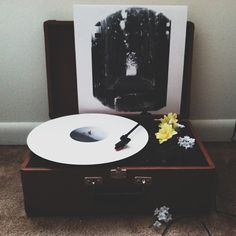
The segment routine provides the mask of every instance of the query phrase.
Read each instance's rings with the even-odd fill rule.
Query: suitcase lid
[[[49,118],[55,118],[67,115],[77,114],[79,113],[77,87],[76,72],[75,53],[74,30],[73,21],[62,21],[51,20],[44,22],[44,33],[45,39],[46,61],[48,92],[49,110]],[[180,114],[181,118],[189,118],[190,96],[191,70],[192,64],[192,56],[194,32],[194,24],[188,21],[187,24],[184,65],[183,80]]]

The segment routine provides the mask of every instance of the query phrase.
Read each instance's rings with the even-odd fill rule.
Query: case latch
[[[93,186],[95,185],[99,185],[103,184],[103,178],[101,177],[84,177],[84,181],[85,185]]]
[[[134,183],[138,185],[150,185],[152,182],[152,177],[140,176],[135,176],[134,179]]]
[[[125,168],[117,167],[116,169],[112,169],[110,170],[111,178],[118,179],[125,179],[127,176],[127,170]]]

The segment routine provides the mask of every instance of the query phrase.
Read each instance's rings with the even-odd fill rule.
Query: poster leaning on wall
[[[147,110],[162,114],[172,111],[178,113],[180,111],[183,71],[187,10],[187,6],[169,6],[139,5],[135,6],[121,5],[74,5],[74,22],[75,34],[78,100],[80,113],[89,112],[119,113],[122,112],[138,112],[143,110]]]

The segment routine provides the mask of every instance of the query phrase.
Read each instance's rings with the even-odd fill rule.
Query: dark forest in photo
[[[93,96],[97,98],[102,104],[118,111],[131,111],[154,110],[158,110],[166,106],[167,96],[168,72],[171,29],[171,21],[163,13],[150,10],[146,8],[132,7],[112,13],[104,19],[95,23],[96,31],[92,38],[92,66],[93,88]]]

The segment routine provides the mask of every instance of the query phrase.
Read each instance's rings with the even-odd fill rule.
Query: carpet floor
[[[129,215],[123,216],[119,215],[80,217],[27,217],[24,210],[22,189],[19,169],[22,161],[23,154],[26,150],[26,146],[0,146],[0,236],[21,236],[25,235],[40,236],[63,236],[86,235],[90,236],[95,235],[108,236],[112,235],[123,236],[130,236],[139,235],[143,236],[156,235],[162,235],[165,226],[155,229],[150,226],[152,222],[152,215]],[[178,221],[169,228],[165,235],[180,236],[191,235],[202,236],[206,235],[221,236],[236,235],[236,142],[232,143],[205,143],[208,151],[215,163],[217,172],[217,209],[231,214],[224,214],[213,211],[205,215],[185,217]]]

